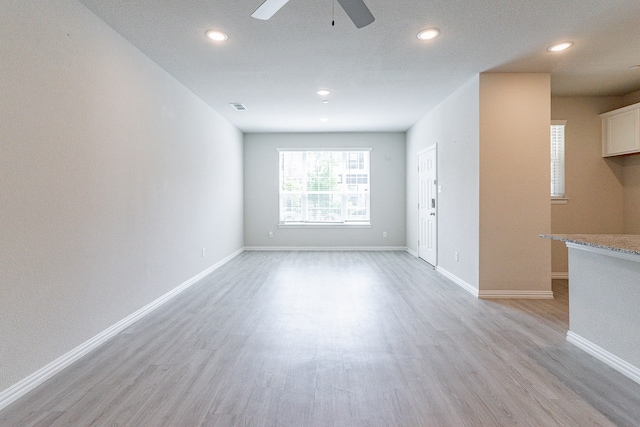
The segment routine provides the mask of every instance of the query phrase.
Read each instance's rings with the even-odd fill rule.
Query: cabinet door
[[[608,156],[632,153],[640,151],[640,109],[633,109],[633,110],[622,112],[609,116],[603,118],[603,156]]]

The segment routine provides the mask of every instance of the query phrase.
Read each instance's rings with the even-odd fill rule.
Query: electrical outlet
[[[274,236],[273,231],[269,231],[268,233],[268,237],[271,238],[275,237]]]
[[[384,231],[383,231],[382,235],[383,233],[383,238],[387,238],[387,233],[388,232]]]

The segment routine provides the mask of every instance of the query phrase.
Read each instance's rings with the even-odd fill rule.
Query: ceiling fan
[[[337,0],[357,28],[365,27],[376,20],[366,5],[363,0]],[[286,4],[290,0],[265,0],[262,4],[251,16],[256,19],[267,20],[271,18],[274,14]]]

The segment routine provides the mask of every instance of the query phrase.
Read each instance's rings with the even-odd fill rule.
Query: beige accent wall
[[[551,226],[551,219],[549,197],[549,179],[550,171],[549,154],[550,75],[545,73],[482,73],[480,77],[480,251],[480,291],[550,291],[550,255],[549,242],[539,238],[539,233],[549,233]]]
[[[633,104],[640,102],[640,90],[639,90],[632,93],[628,94],[623,97],[622,98],[622,106],[625,106]]]
[[[623,168],[624,196],[624,234],[636,234],[640,235],[640,154],[634,154],[624,158]]]
[[[242,134],[224,119],[75,0],[3,0],[0,16],[0,248],[0,391],[6,389],[243,247]]]
[[[625,191],[623,183],[625,179],[624,157],[602,158],[601,120],[599,114],[621,107],[623,103],[622,97],[553,97],[551,101],[551,120],[567,120],[565,131],[565,180],[567,204],[553,204],[551,233],[612,234],[625,233],[624,208]],[[563,242],[552,242],[552,272],[557,273],[568,273],[567,249]],[[631,174],[627,174],[630,181],[634,179]],[[632,199],[630,191],[628,199]]]
[[[623,162],[624,203],[624,234],[640,234],[640,154],[625,156]],[[634,104],[640,102],[640,90],[623,97],[623,106]]]

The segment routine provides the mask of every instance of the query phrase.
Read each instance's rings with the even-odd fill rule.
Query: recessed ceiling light
[[[547,50],[551,52],[555,52],[562,51],[572,46],[573,46],[573,42],[567,41],[569,42],[565,42],[554,45],[549,47]]]
[[[322,122],[327,122],[330,120],[327,118],[320,118],[319,120]]]
[[[228,35],[225,33],[218,30],[209,30],[204,34],[210,39],[216,41],[225,41],[228,39]]]
[[[326,89],[321,89],[316,92],[318,95],[325,96],[331,93],[330,92],[330,91]]]
[[[441,33],[438,29],[433,28],[431,29],[427,29],[422,31],[417,34],[417,38],[421,40],[428,40],[432,39],[436,37]]]
[[[330,102],[327,100],[323,100],[322,102],[323,104],[327,104]]]

